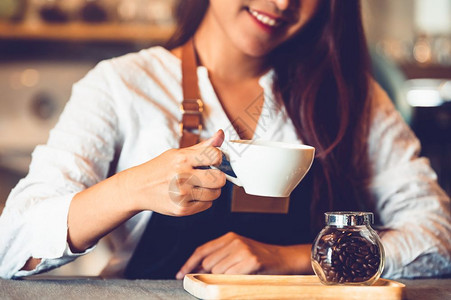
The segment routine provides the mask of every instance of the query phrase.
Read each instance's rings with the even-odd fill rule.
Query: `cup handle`
[[[222,159],[221,163],[218,167],[212,166],[210,167],[216,169],[224,173],[226,177],[227,180],[234,184],[238,186],[243,186],[243,185],[236,175],[232,168],[232,166],[230,163],[229,155],[228,155],[227,151],[220,147],[217,148],[222,151]]]
[[[238,186],[242,187],[242,185],[241,181],[237,178],[235,173],[232,168],[226,151],[223,151],[225,150],[221,148],[217,148],[222,151],[222,161],[220,165],[216,167],[217,166],[210,166],[210,168],[216,169],[222,171],[225,175],[227,180]]]
[[[210,168],[219,170],[225,174],[226,179],[233,183],[234,184],[238,186],[242,187],[242,185],[240,181],[237,177],[234,177],[224,172],[225,171],[221,169],[221,168],[213,166],[210,166]]]
[[[237,177],[233,177],[227,174],[225,174],[227,180],[228,180],[234,184],[240,187],[242,187],[243,186],[241,182]]]
[[[241,182],[237,177],[231,166],[230,162],[228,158],[227,152],[223,149],[219,147],[217,148],[222,151],[222,161],[220,165],[218,166],[204,166],[194,167],[197,169],[215,169],[220,171],[224,173],[226,177],[226,179],[233,183],[234,184],[241,187],[243,186]]]

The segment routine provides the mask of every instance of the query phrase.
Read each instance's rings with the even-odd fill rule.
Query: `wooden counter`
[[[124,299],[128,300],[133,299],[196,299],[184,290],[182,281],[178,280],[134,280],[112,279],[105,280],[94,278],[70,278],[72,279],[58,277],[50,278],[35,277],[31,280],[4,280],[0,279],[0,298],[5,299],[63,299],[67,300],[74,299]],[[451,299],[451,279],[430,279],[400,280],[396,280],[406,285],[406,299],[413,300],[438,300]]]

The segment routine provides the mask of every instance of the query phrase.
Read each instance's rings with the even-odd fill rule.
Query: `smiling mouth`
[[[272,29],[274,29],[280,26],[283,22],[281,19],[275,18],[263,13],[254,10],[250,8],[247,8],[247,10],[255,19],[259,23]]]

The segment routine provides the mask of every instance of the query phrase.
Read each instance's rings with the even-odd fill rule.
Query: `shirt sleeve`
[[[92,250],[89,249],[82,253],[71,253],[67,243],[67,217],[71,200],[76,193],[106,178],[110,164],[114,156],[117,133],[117,121],[114,102],[110,96],[111,92],[107,79],[111,72],[108,62],[102,62],[73,87],[72,94],[55,128],[51,131],[47,144],[37,146],[32,154],[32,160],[28,175],[19,182],[9,195],[3,212],[0,218],[0,278],[11,278],[34,274],[60,266]],[[19,271],[30,257],[41,259],[41,263],[33,271]]]
[[[402,118],[384,91],[375,83],[372,116],[372,124],[370,128],[369,149],[373,177],[371,181],[370,188],[374,202],[370,205],[374,208],[382,226],[380,234],[386,255],[385,267],[383,276],[389,278],[435,276],[451,273],[451,232],[450,199],[440,187],[437,182],[436,174],[432,169],[427,158],[419,157],[420,147],[420,142]]]

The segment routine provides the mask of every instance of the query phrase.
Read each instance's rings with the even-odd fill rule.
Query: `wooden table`
[[[451,299],[451,277],[446,279],[426,279],[404,280],[396,280],[403,283],[406,285],[406,299],[418,300],[422,299],[429,300],[439,300]]]
[[[134,280],[112,279],[105,280],[96,278],[55,278],[36,277],[31,279],[21,280],[6,280],[0,279],[0,299],[62,299],[66,300],[75,299],[125,299],[129,300],[134,299],[196,299],[183,289],[182,281],[172,280]],[[419,300],[440,300],[451,299],[451,279],[418,279],[414,280],[396,280],[406,284],[406,299]]]

